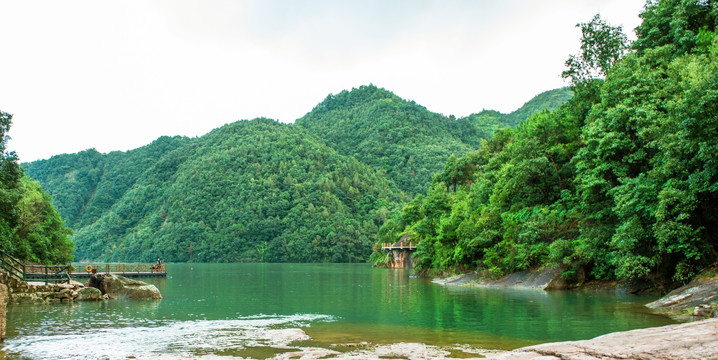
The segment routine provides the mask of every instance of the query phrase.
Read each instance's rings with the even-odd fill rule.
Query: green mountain
[[[377,230],[383,223],[388,207],[397,202],[395,186],[378,172],[352,158],[341,155],[299,128],[265,119],[241,121],[219,128],[200,138],[161,138],[148,146],[128,152],[103,155],[94,151],[58,156],[26,165],[27,173],[44,183],[56,199],[59,210],[75,224],[76,259],[147,261],[160,257],[167,261],[226,262],[236,261],[341,262],[366,260],[376,239]]]
[[[329,97],[295,124],[284,125],[265,119],[237,122],[217,129],[200,138],[162,137],[148,145],[131,151],[102,154],[94,150],[62,155],[23,165],[29,175],[38,181],[52,196],[57,209],[75,233],[77,259],[147,261],[161,257],[169,261],[366,261],[389,211],[395,208],[409,195],[427,186],[434,174],[441,170],[448,156],[466,153],[476,148],[495,131],[509,126],[509,115],[487,111],[461,119],[436,114],[375,86],[365,86]]]
[[[190,143],[191,139],[184,137],[161,137],[149,145],[125,152],[118,151],[107,154],[102,154],[93,149],[74,154],[64,154],[55,156],[50,159],[23,164],[23,166],[31,177],[39,181],[51,194],[57,209],[70,228],[77,229],[90,225],[96,221],[131,189],[147,169],[157,162],[165,154]]]
[[[496,130],[514,126],[534,112],[555,107],[567,101],[573,93],[567,88],[552,90],[539,95],[511,114],[503,114],[493,111],[486,111],[460,119],[431,112],[412,101],[407,101],[384,89],[370,85],[328,96],[309,113],[296,121],[296,125],[305,128],[342,154],[354,157],[375,168],[383,170],[410,197],[427,189],[433,175],[442,169],[443,164],[450,155],[460,156],[479,147],[482,139],[488,139]]]

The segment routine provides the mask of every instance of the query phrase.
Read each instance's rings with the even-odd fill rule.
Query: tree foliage
[[[706,1],[652,1],[647,4],[632,53],[624,54],[625,37],[596,17],[589,23],[581,24],[584,35],[581,57],[571,56],[565,75],[573,80],[574,97],[558,109],[535,114],[515,130],[499,131],[478,150],[459,157],[449,157],[442,172],[438,171],[426,196],[418,196],[380,228],[380,241],[386,242],[408,235],[419,244],[417,254],[420,268],[446,271],[469,268],[485,269],[496,276],[537,266],[565,265],[567,277],[583,274],[598,279],[649,279],[668,282],[685,282],[700,269],[715,262],[718,257],[717,217],[718,175],[718,38],[715,34],[716,4]]]
[[[76,232],[77,257],[84,260],[152,261],[159,256],[168,261],[237,261],[346,262],[367,260],[379,230],[402,197],[427,186],[433,172],[440,170],[449,152],[462,154],[498,130],[511,126],[532,112],[555,107],[571,96],[571,90],[561,89],[541,94],[510,115],[487,111],[461,119],[431,113],[415,103],[405,101],[382,89],[366,86],[329,97],[295,125],[281,125],[266,119],[239,122],[222,127],[200,138],[162,137],[148,145],[131,151],[102,154],[92,149],[75,154],[66,154],[24,165],[30,175],[48,189],[62,215]]]
[[[440,170],[449,155],[460,156],[479,146],[482,139],[487,139],[497,130],[513,127],[533,113],[548,108],[554,108],[569,99],[572,93],[567,89],[559,89],[542,93],[512,114],[504,114],[494,111],[486,111],[458,119],[431,112],[412,101],[407,101],[386,90],[371,85],[329,96],[309,113],[295,123],[314,134],[343,155],[351,156],[375,168],[383,170],[409,198],[427,189],[433,175]]]
[[[27,164],[28,173],[47,183],[56,193],[65,194],[63,208],[76,226],[77,257],[81,259],[124,261],[151,261],[159,256],[167,261],[220,262],[257,261],[278,262],[348,262],[365,261],[370,253],[379,227],[384,221],[383,212],[397,202],[398,189],[378,172],[352,158],[340,155],[299,128],[264,119],[231,123],[198,139],[162,138],[145,147],[124,153],[98,154],[94,150]],[[78,209],[71,204],[86,204]]]
[[[582,33],[581,50],[580,55],[571,55],[565,63],[567,69],[562,73],[562,77],[566,79],[570,79],[573,85],[580,85],[593,79],[605,77],[610,69],[626,52],[629,46],[628,38],[623,32],[620,26],[615,27],[608,24],[597,14],[590,22],[577,24],[576,26],[581,28]]]
[[[71,261],[74,243],[68,238],[72,232],[66,227],[63,220],[53,206],[50,196],[40,187],[39,183],[23,176],[24,172],[17,162],[17,155],[11,151],[7,151],[6,147],[8,138],[7,133],[10,128],[13,116],[0,110],[0,245],[3,250],[16,257],[26,261],[33,261],[41,263],[66,263]]]

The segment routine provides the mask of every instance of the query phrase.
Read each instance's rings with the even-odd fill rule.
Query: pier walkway
[[[111,274],[124,276],[129,278],[146,277],[167,277],[167,264],[137,264],[111,263],[97,264],[93,263],[89,264],[59,265],[43,265],[25,264],[0,249],[0,268],[11,276],[21,281],[28,282],[61,283],[68,283],[73,279],[89,278],[92,274],[92,269],[97,269],[98,273],[109,275]]]
[[[145,277],[167,277],[167,265],[165,264],[158,265],[154,264],[145,264],[141,263],[137,264],[111,263],[96,264],[94,263],[83,263],[73,265],[74,270],[69,274],[73,278],[89,278],[92,274],[92,269],[97,269],[97,273],[108,275],[118,275],[130,278]]]

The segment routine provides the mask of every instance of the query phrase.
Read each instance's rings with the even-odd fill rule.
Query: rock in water
[[[156,286],[148,284],[144,282],[127,278],[119,275],[105,275],[102,284],[108,295],[112,298],[143,299],[162,299],[161,293],[159,291]]]
[[[104,275],[97,273],[93,271],[93,273],[84,286],[90,288],[95,288],[99,290],[100,290],[103,295],[107,292],[103,285],[104,277],[105,279]]]
[[[99,289],[92,287],[86,287],[79,290],[78,291],[77,301],[98,301],[103,299],[103,294]]]

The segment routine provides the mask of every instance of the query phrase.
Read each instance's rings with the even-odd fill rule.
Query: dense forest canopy
[[[55,263],[66,263],[72,260],[72,256],[74,245],[69,237],[73,232],[65,226],[63,220],[53,206],[50,197],[40,186],[38,182],[24,176],[24,171],[17,162],[17,155],[6,148],[8,137],[8,132],[12,123],[12,115],[0,111],[0,248],[12,256],[24,260],[48,264]]]
[[[44,181],[57,192],[68,194],[75,186],[82,190],[62,206],[76,225],[77,259],[92,259],[148,261],[160,257],[168,261],[225,262],[240,261],[339,262],[359,261],[367,258],[389,205],[397,202],[398,190],[378,172],[354,159],[340,155],[299,128],[265,119],[231,123],[198,139],[162,138],[147,146],[130,152],[101,155],[93,151],[61,156],[28,165],[28,171]],[[72,206],[87,204],[78,211]]]
[[[579,282],[587,278],[684,282],[718,258],[718,40],[718,3],[711,1],[665,0],[648,2],[641,16],[643,23],[637,29],[638,40],[630,46],[620,28],[609,25],[598,16],[580,25],[583,35],[581,52],[569,58],[564,76],[572,81],[574,97],[556,110],[540,112],[513,129],[499,131],[476,151],[448,159],[425,194],[418,195],[380,229],[380,242],[393,242],[405,235],[419,243],[417,257],[421,270],[452,271],[459,269],[484,269],[495,276],[544,265],[559,265],[565,268],[564,276]],[[385,254],[375,253],[374,260],[382,261]]]
[[[329,96],[309,113],[295,122],[315,134],[340,153],[353,157],[375,168],[383,170],[409,198],[427,189],[433,174],[441,170],[444,162],[450,154],[460,156],[480,146],[482,139],[487,139],[497,130],[514,127],[530,115],[541,110],[554,108],[565,102],[572,96],[572,92],[567,88],[548,91],[537,96],[519,109],[509,114],[504,114],[494,111],[485,111],[459,119],[431,112],[412,101],[407,101],[386,90],[371,85]]]
[[[552,90],[539,95],[511,115],[488,110],[462,119],[427,112],[425,108],[374,86],[365,86],[328,97],[295,125],[282,125],[265,118],[228,124],[200,138],[162,137],[146,146],[131,151],[102,154],[94,150],[61,155],[23,165],[29,174],[51,193],[58,210],[75,231],[76,257],[81,260],[150,261],[160,257],[168,261],[249,261],[334,262],[366,261],[388,214],[426,185],[417,179],[424,177],[426,183],[453,152],[459,156],[480,145],[482,140],[539,110],[556,107],[573,95],[568,88]],[[342,120],[341,116],[349,116],[354,121]]]

